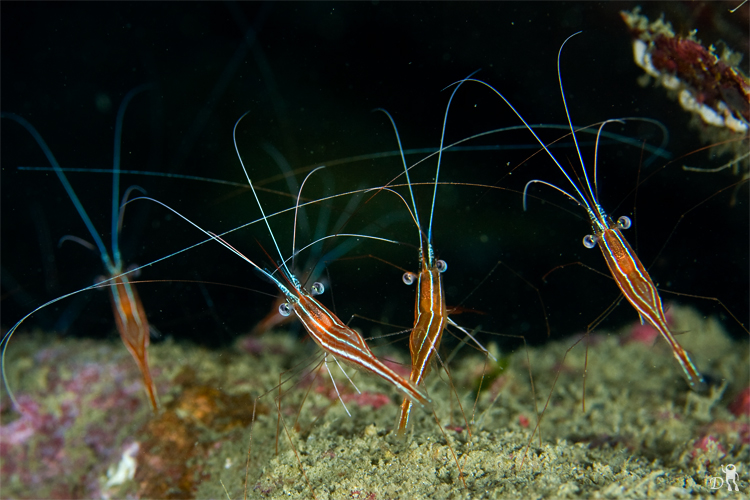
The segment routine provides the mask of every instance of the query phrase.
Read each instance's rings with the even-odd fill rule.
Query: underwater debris
[[[120,462],[116,465],[111,465],[107,471],[107,481],[104,488],[109,489],[122,484],[133,479],[137,466],[136,460],[134,458],[140,448],[139,443],[133,442],[125,446]],[[108,498],[105,493],[102,497]]]
[[[691,31],[687,37],[676,35],[671,24],[662,17],[651,23],[641,12],[638,6],[631,11],[621,11],[622,18],[632,32],[634,60],[646,73],[640,83],[645,86],[653,78],[656,84],[666,88],[670,97],[678,100],[681,106],[696,118],[690,124],[699,130],[704,143],[725,143],[715,153],[722,154],[729,151],[734,157],[730,162],[714,171],[733,166],[735,174],[739,173],[741,163],[743,175],[747,175],[750,165],[748,161],[746,138],[750,127],[750,79],[738,68],[743,54],[733,52],[721,41],[721,56],[717,55],[717,49],[713,44],[706,48],[696,36],[696,30]],[[696,169],[706,171],[710,169]]]

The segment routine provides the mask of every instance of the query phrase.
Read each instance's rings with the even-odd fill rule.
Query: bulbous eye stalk
[[[436,266],[437,270],[441,273],[443,273],[447,270],[448,266],[446,262],[442,260],[437,260],[436,262]]]
[[[411,272],[407,272],[402,275],[402,280],[406,285],[410,285],[414,284],[417,279],[417,275]]]
[[[314,297],[315,296],[323,294],[325,290],[325,286],[322,283],[318,282],[314,282],[311,288],[311,293]]]
[[[618,219],[617,224],[618,228],[624,230],[630,228],[632,224],[630,218],[626,216],[622,216]]]
[[[133,278],[139,278],[141,275],[141,268],[139,268],[134,262],[127,267],[126,271],[130,273],[132,272],[132,276],[129,277]]]
[[[583,245],[587,248],[593,248],[596,246],[597,242],[597,237],[589,234],[590,235],[586,235],[583,239]]]
[[[285,317],[289,316],[291,314],[292,310],[291,305],[286,302],[285,302],[280,305],[278,309],[280,314]]]

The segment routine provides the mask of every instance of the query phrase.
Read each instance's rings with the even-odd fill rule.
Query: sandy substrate
[[[247,464],[248,498],[310,498],[327,499],[502,498],[521,495],[525,498],[680,498],[708,496],[745,499],[750,488],[750,424],[747,405],[738,401],[750,385],[749,343],[729,340],[716,321],[698,316],[694,311],[674,306],[670,311],[675,331],[687,332],[678,338],[711,383],[705,394],[690,392],[665,341],[645,342],[635,324],[618,333],[589,335],[585,403],[582,409],[585,340],[563,357],[575,338],[512,353],[492,348],[500,361],[496,364],[477,354],[456,357],[449,365],[460,405],[445,376],[430,375],[428,388],[436,414],[415,407],[408,435],[403,440],[394,433],[401,397],[380,380],[360,374],[351,377],[361,394],[330,364],[350,417],[338,399],[326,371],[312,372],[294,364],[317,362],[315,345],[283,333],[240,339],[234,349],[218,352],[169,341],[151,347],[151,361],[162,410],[156,418],[151,414],[136,369],[124,348],[116,343],[58,339],[42,333],[15,337],[8,352],[8,378],[26,414],[20,418],[3,394],[0,460],[2,498],[243,498]],[[711,477],[722,477],[721,465],[736,464],[740,477],[738,493],[711,489]],[[275,398],[280,375],[291,380],[283,386],[281,435],[276,456],[277,415]],[[539,414],[547,404],[539,433],[530,441],[537,419],[529,373],[530,362]],[[405,361],[400,351],[379,350],[377,355]],[[476,390],[484,372],[483,389],[477,401]],[[295,426],[299,403],[306,400]]]

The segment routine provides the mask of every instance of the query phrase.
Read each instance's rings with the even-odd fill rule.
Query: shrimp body
[[[410,379],[416,385],[420,385],[431,369],[430,363],[433,355],[440,344],[447,319],[444,290],[442,284],[442,274],[435,264],[429,265],[422,256],[421,261],[421,270],[418,276],[414,326],[410,335],[410,352],[412,363],[412,367]],[[411,400],[405,399],[402,403],[398,428],[398,432],[402,434],[406,429],[413,404]]]
[[[424,406],[429,405],[429,400],[417,387],[418,382],[411,383],[399,375],[381,361],[374,355],[361,336],[355,331],[347,326],[333,313],[311,295],[306,292],[300,287],[297,294],[293,294],[287,290],[283,290],[287,296],[289,305],[306,330],[316,343],[327,353],[355,368],[368,372],[381,378],[390,383],[406,395],[410,404],[415,401]]]
[[[119,197],[121,134],[125,111],[131,99],[151,85],[143,85],[130,91],[124,98],[118,110],[115,128],[115,139],[113,168],[111,237],[111,252],[107,250],[102,239],[49,147],[36,129],[26,119],[12,113],[2,113],[2,117],[12,119],[21,125],[31,134],[46,156],[94,241],[95,246],[77,237],[66,236],[60,241],[73,240],[98,253],[109,277],[99,284],[108,287],[117,329],[123,342],[141,371],[144,385],[154,413],[159,411],[155,386],[149,371],[147,348],[149,343],[149,326],[143,306],[135,289],[123,271],[123,262],[119,246],[119,237],[122,225],[124,206],[132,190],[144,191],[135,185],[127,189],[121,201]]]
[[[447,316],[444,290],[442,284],[442,276],[439,270],[434,265],[430,267],[422,259],[422,269],[418,278],[418,293],[416,297],[414,328],[410,337],[410,350],[412,361],[412,381],[419,384],[429,372],[429,362],[431,353],[440,342],[445,325]]]
[[[114,276],[112,286],[108,287],[116,325],[122,341],[135,361],[141,372],[146,391],[155,412],[158,408],[156,389],[150,373],[147,348],[149,344],[149,324],[139,296],[135,288],[130,282],[127,275]]]
[[[375,375],[392,384],[407,397],[423,406],[429,406],[430,400],[415,384],[396,373],[375,356],[358,333],[344,324],[337,316],[313,297],[322,293],[325,287],[320,283],[314,283],[311,289],[312,293],[305,290],[297,277],[291,272],[282,255],[277,242],[238,149],[236,139],[236,128],[246,113],[235,124],[233,135],[235,148],[237,155],[267,227],[282,261],[278,268],[285,283],[275,276],[276,271],[270,272],[262,268],[221,238],[196,226],[231,251],[254,267],[274,283],[286,300],[278,308],[282,316],[289,316],[293,312],[316,343],[326,352],[326,356],[330,354],[336,361],[340,360],[349,365]],[[319,167],[309,173],[302,186],[313,173],[323,167]],[[295,211],[295,226],[299,203],[299,194]],[[355,235],[359,237],[387,240],[363,235]],[[293,247],[292,256],[297,253]],[[337,234],[329,237],[345,235]],[[316,241],[329,238],[325,237]]]
[[[417,279],[417,290],[415,302],[415,320],[410,336],[410,351],[412,366],[410,378],[414,384],[420,385],[430,370],[430,364],[440,345],[444,329],[449,321],[445,303],[445,297],[441,275],[447,268],[447,264],[441,260],[436,260],[432,244],[432,226],[448,113],[453,97],[462,83],[459,83],[453,91],[447,105],[444,118],[434,184],[432,203],[427,231],[423,232],[407,166],[396,125],[391,115],[383,109],[392,124],[398,142],[413,209],[412,215],[420,236],[420,271],[418,275],[407,273],[402,277],[406,284],[413,284]],[[404,435],[412,408],[412,401],[403,399],[398,427],[398,435]]]
[[[629,303],[634,307],[641,317],[657,329],[669,344],[686,377],[687,381],[692,388],[697,388],[703,384],[703,380],[689,356],[673,336],[668,325],[659,293],[648,272],[621,232],[624,222],[616,223],[597,205],[598,218],[593,212],[589,211],[596,240],[614,280]]]
[[[633,250],[622,235],[621,230],[629,228],[631,224],[630,218],[620,217],[616,224],[600,205],[598,198],[597,173],[597,156],[600,136],[603,127],[608,123],[622,120],[607,120],[601,123],[596,139],[593,175],[589,176],[571,119],[565,96],[560,69],[560,57],[564,46],[576,33],[567,38],[559,49],[557,63],[559,87],[569,126],[581,167],[582,175],[574,175],[567,171],[521,115],[505,97],[490,85],[479,80],[466,79],[487,86],[501,98],[524,124],[555,164],[573,189],[572,193],[544,180],[535,179],[528,182],[524,190],[524,210],[526,206],[526,192],[531,184],[541,183],[558,191],[586,210],[595,235],[587,235],[583,240],[584,246],[591,248],[598,244],[611,273],[621,292],[639,314],[642,320],[646,320],[657,329],[668,342],[691,388],[698,389],[703,386],[704,381],[691,359],[674,337],[667,324],[660,296],[649,274]]]
[[[374,355],[361,335],[343,323],[340,319],[313,296],[324,292],[321,283],[313,283],[312,293],[307,292],[296,277],[285,267],[280,269],[287,286],[271,273],[259,266],[225,241],[212,233],[206,232],[224,246],[257,269],[273,282],[286,299],[278,308],[282,316],[289,316],[293,312],[316,343],[328,354],[350,366],[373,374],[392,384],[408,398],[428,408],[431,401],[415,384],[399,375]]]

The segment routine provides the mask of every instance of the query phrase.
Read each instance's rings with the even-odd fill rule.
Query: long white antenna
[[[295,206],[294,218],[293,231],[292,254],[292,268],[294,268],[294,259],[296,255],[296,234],[298,215],[299,206],[301,195],[303,189],[305,184],[312,174],[319,170],[324,169],[326,166],[320,166],[311,171],[307,175],[303,181],[299,189],[297,198]]]
[[[469,75],[457,84],[451,95],[445,111],[441,135],[440,146],[436,171],[434,189],[428,229],[428,244],[429,264],[432,265],[433,256],[432,245],[431,247],[432,240],[431,236],[432,226],[437,189],[444,143],[445,131],[447,123],[448,114],[452,100],[462,83],[469,79],[480,70],[476,70]]]
[[[394,120],[389,112],[382,108],[376,108],[375,111],[381,111],[386,114],[392,125],[398,143],[399,151],[402,161],[404,167],[404,171],[411,199],[413,210],[412,217],[414,218],[419,234],[419,240],[421,245],[422,237],[422,230],[417,209],[409,174],[409,169],[407,166],[399,132]]]
[[[581,33],[581,30],[569,36],[561,45],[558,52],[557,63],[558,80],[565,111],[571,133],[583,172],[591,199],[596,203],[596,200],[593,196],[593,191],[590,184],[584,161],[583,162],[581,151],[578,143],[577,138],[570,116],[569,110],[567,104],[561,76],[560,61],[562,51],[566,43],[575,36]]]
[[[467,79],[466,81],[472,81],[484,85],[493,91],[504,101],[522,122],[553,161],[558,167],[561,172],[565,176],[580,198],[581,204],[586,206],[588,210],[594,210],[590,206],[587,199],[568,173],[562,166],[557,159],[551,152],[547,146],[539,137],[523,117],[505,97],[491,85],[481,80],[475,79]]]
[[[282,261],[287,276],[293,277],[293,275],[287,266],[282,253],[281,252],[275,237],[258,197],[238,149],[236,138],[236,130],[239,123],[250,111],[246,111],[236,122],[233,129],[233,139],[236,152],[237,155],[242,167],[260,210],[263,219],[268,229],[278,253]]]

